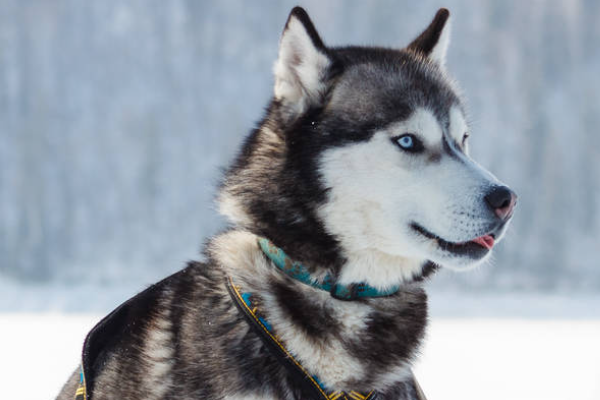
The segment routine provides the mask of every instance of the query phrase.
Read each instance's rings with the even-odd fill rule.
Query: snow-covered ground
[[[53,399],[58,393],[63,384],[78,364],[83,340],[86,334],[99,319],[99,315],[79,314],[9,314],[0,314],[0,399],[42,400]]]
[[[600,320],[529,320],[507,319],[433,319],[429,335],[421,361],[416,369],[416,374],[429,400],[461,399],[496,400],[571,400],[600,400]]]
[[[423,354],[415,372],[429,400],[467,399],[506,400],[551,400],[557,399],[600,400],[600,319],[554,320],[525,320],[505,318],[483,319],[469,319],[433,317]],[[82,340],[85,334],[101,316],[90,314],[10,314],[0,314],[0,399],[40,400],[53,398],[77,364]]]

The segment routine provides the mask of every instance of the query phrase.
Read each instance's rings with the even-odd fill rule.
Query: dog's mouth
[[[421,226],[413,222],[410,227],[419,234],[429,239],[436,241],[438,247],[445,251],[461,256],[467,256],[471,258],[481,258],[487,254],[493,247],[495,243],[496,235],[492,232],[475,238],[466,242],[450,242],[430,232]]]

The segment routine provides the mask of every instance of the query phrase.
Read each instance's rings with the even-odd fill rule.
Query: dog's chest
[[[266,344],[280,354],[280,363],[297,370],[301,378],[312,382],[319,392],[327,398],[342,391],[348,393],[356,393],[356,400],[363,400],[369,397],[369,393],[374,393],[376,387],[388,386],[409,376],[410,369],[405,362],[391,363],[383,370],[374,376],[371,366],[373,360],[369,357],[368,349],[360,346],[369,342],[369,325],[371,310],[367,304],[359,303],[333,301],[317,292],[311,295],[310,312],[306,313],[291,306],[288,302],[284,304],[276,294],[265,292],[259,295],[241,291],[241,286],[232,291],[236,301],[247,317],[247,322],[257,328]],[[300,302],[300,297],[294,297]]]
[[[276,322],[275,326],[278,334],[284,343],[308,371],[317,376],[326,387],[337,388],[347,388],[354,382],[364,379],[366,366],[364,362],[349,350],[347,344],[357,340],[364,335],[369,312],[366,308],[351,304],[345,304],[344,307],[332,308],[333,319],[323,323],[322,329],[326,333],[320,338],[309,334],[298,323],[294,323],[279,307],[273,306],[270,312]]]

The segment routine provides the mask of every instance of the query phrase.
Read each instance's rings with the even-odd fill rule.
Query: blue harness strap
[[[79,385],[76,391],[75,396],[75,400],[86,400],[87,396],[86,393],[86,389],[85,378],[83,370],[83,366],[80,366],[80,376]]]
[[[386,290],[380,290],[365,283],[361,283],[348,285],[341,285],[336,282],[332,275],[328,274],[323,278],[322,283],[312,277],[307,268],[302,264],[293,260],[280,248],[276,246],[266,238],[259,238],[258,243],[264,253],[279,269],[292,278],[315,288],[329,292],[335,298],[342,300],[353,300],[357,298],[376,297],[383,297],[392,295],[398,292],[400,286],[396,285]]]
[[[366,392],[352,391],[347,392],[341,391],[331,391],[320,381],[318,377],[309,373],[301,364],[291,352],[286,349],[274,331],[272,325],[261,315],[256,302],[253,301],[251,292],[242,292],[241,288],[235,285],[229,277],[227,282],[227,288],[231,297],[237,307],[245,317],[250,326],[258,333],[263,342],[281,364],[290,372],[293,379],[309,396],[307,398],[326,400],[374,400],[377,395],[375,391]]]

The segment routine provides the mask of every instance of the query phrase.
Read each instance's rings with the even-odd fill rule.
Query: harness
[[[278,337],[273,330],[272,326],[260,313],[256,304],[252,302],[252,294],[249,292],[242,292],[241,287],[234,284],[230,277],[227,281],[228,290],[237,307],[245,317],[250,326],[254,329],[267,347],[277,359],[290,373],[293,379],[311,399],[332,400],[373,400],[375,396],[375,392],[371,391],[366,393],[362,392],[354,391],[347,393],[339,391],[328,391],[326,387],[322,384],[317,376],[311,375],[283,345]]]
[[[229,277],[226,281],[226,286],[232,299],[250,326],[259,336],[265,345],[282,365],[289,371],[292,378],[309,398],[317,400],[377,400],[378,392],[372,390],[363,391],[353,390],[347,392],[330,390],[320,381],[318,377],[309,373],[289,350],[285,348],[271,325],[260,312],[258,302],[253,301],[253,296],[251,292],[245,291]],[[259,237],[258,242],[263,251],[279,269],[296,280],[319,289],[327,291],[335,298],[342,300],[351,300],[361,297],[377,297],[388,296],[397,292],[400,287],[394,287],[386,291],[381,291],[366,284],[358,284],[346,286],[337,285],[330,275],[326,275],[322,282],[313,279],[307,269],[302,264],[292,261],[282,250],[266,239]],[[419,400],[427,400],[417,381],[413,376],[414,389]]]
[[[84,365],[80,366],[80,376],[79,385],[76,391],[75,398],[75,400],[87,400],[86,387],[84,374],[83,370],[83,366]]]

